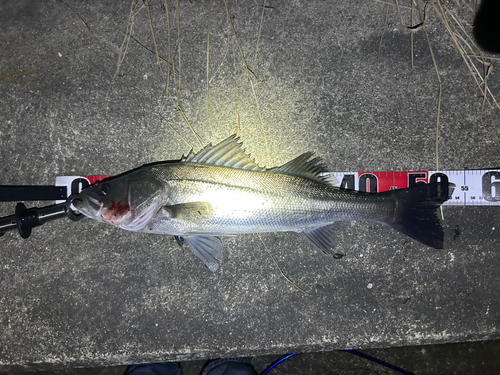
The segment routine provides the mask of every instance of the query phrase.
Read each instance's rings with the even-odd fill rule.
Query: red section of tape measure
[[[90,176],[81,176],[83,177],[87,179],[88,179],[90,184],[93,184],[97,182],[101,181],[106,178],[110,177],[114,177],[111,175],[92,175]]]
[[[373,192],[374,188],[369,188],[374,175],[376,179],[377,192],[381,192],[391,190],[405,188],[416,183],[421,182],[428,183],[429,176],[427,171],[412,171],[390,172],[377,172],[358,172],[359,190]],[[365,186],[361,186],[361,184],[365,184]]]

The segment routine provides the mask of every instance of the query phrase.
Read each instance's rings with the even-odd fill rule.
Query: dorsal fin
[[[307,152],[281,166],[267,170],[272,173],[276,173],[285,174],[312,180],[325,184],[332,187],[338,187],[338,182],[334,176],[326,173],[327,171],[325,166],[322,161],[322,159],[318,157],[311,159],[313,152]]]
[[[222,167],[234,168],[255,171],[285,174],[298,177],[310,179],[330,186],[335,187],[338,183],[333,175],[326,174],[326,169],[319,157],[311,159],[314,153],[308,152],[303,154],[288,162],[282,166],[268,169],[260,166],[241,147],[238,135],[234,134],[213,147],[212,143],[205,147],[196,154],[192,149],[189,154],[181,158],[181,162],[186,162],[206,164]]]
[[[242,143],[239,143],[239,137],[234,134],[213,147],[212,143],[205,147],[196,154],[192,149],[189,154],[181,159],[181,162],[187,162],[207,164],[222,167],[226,167],[257,171],[265,171],[266,169],[259,166],[241,147]]]

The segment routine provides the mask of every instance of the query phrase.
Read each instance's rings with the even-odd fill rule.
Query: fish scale
[[[281,231],[300,231],[308,227],[324,226],[326,222],[332,222],[340,220],[370,219],[378,221],[387,220],[394,209],[395,200],[389,195],[354,194],[307,179],[282,174],[240,170],[230,168],[193,165],[189,163],[180,163],[159,168],[152,173],[168,186],[171,193],[171,204],[178,204],[190,202],[204,202],[209,201],[218,206],[224,206],[221,213],[214,212],[213,225],[221,223],[233,226],[234,234],[243,233]],[[244,202],[253,209],[244,218],[240,218],[241,207],[233,206],[226,210],[227,203],[223,200],[229,196],[236,197]],[[189,176],[182,181],[180,188],[176,186],[178,181],[172,176]],[[199,228],[185,231],[200,232]],[[208,225],[205,220],[200,225]],[[266,205],[264,210],[259,206]]]

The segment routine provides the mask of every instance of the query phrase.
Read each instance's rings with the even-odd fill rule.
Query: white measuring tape
[[[427,183],[435,181],[447,181],[456,185],[455,191],[450,199],[443,204],[463,206],[468,205],[480,206],[500,205],[500,170],[486,169],[484,170],[462,170],[440,171],[413,171],[391,172],[329,172],[329,174],[334,175],[340,183],[341,188],[374,193],[409,187],[419,183]],[[67,186],[68,195],[78,193],[84,188],[98,181],[111,176],[57,176],[56,181],[56,186]],[[61,203],[65,201],[57,201]]]
[[[451,198],[442,205],[500,205],[500,170],[488,170],[462,170],[440,171],[415,171],[393,172],[331,172],[340,182],[340,187],[348,189],[370,192],[381,192],[396,189],[406,188],[419,183],[425,183],[441,181],[447,181],[456,185],[454,192]]]

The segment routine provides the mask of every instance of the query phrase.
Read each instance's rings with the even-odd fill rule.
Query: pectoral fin
[[[332,250],[335,246],[334,241],[334,237],[335,223],[329,225],[311,230],[305,231],[303,233],[308,240],[318,249],[324,253],[338,259],[342,258],[344,254],[336,253]]]
[[[204,263],[213,273],[218,269],[218,264],[222,259],[222,243],[217,237],[200,235],[198,236],[188,236],[184,237],[185,242],[190,246],[192,250]]]

